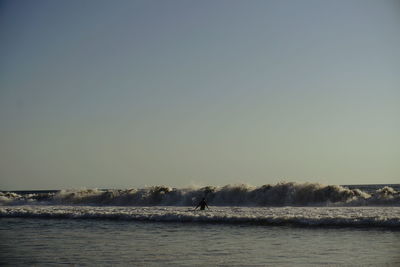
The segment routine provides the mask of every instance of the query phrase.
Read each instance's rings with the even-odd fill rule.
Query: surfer
[[[209,208],[206,202],[205,198],[202,198],[202,199],[196,207],[195,210],[199,207],[200,207],[200,210],[205,210],[205,208],[206,206],[209,210]]]

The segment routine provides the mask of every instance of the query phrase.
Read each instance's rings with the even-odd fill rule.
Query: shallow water
[[[313,227],[268,226],[239,224],[142,222],[120,220],[52,219],[9,218],[0,218],[0,233],[2,241],[0,245],[0,263],[8,266],[69,264],[86,265],[129,265],[144,266],[175,265],[179,266],[198,265],[224,265],[228,266],[259,265],[279,265],[288,266],[297,265],[304,266],[330,264],[351,265],[400,265],[400,231],[392,228]]]

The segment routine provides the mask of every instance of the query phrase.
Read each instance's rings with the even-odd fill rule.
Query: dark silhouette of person
[[[200,210],[205,210],[205,208],[206,206],[209,210],[209,208],[206,202],[205,198],[202,198],[202,199],[196,207],[195,210],[199,207],[200,207]]]

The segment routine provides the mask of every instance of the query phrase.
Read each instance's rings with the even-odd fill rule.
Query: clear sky
[[[37,0],[33,1],[0,1],[0,190],[25,189],[96,188],[122,188],[161,184],[180,187],[191,185],[221,185],[239,183],[258,185],[283,181],[307,181],[331,184],[400,183],[400,1],[377,1],[362,0],[314,1],[281,0],[271,1],[185,1],[120,1]]]

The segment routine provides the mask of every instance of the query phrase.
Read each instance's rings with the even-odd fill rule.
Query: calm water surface
[[[17,218],[0,218],[0,265],[18,266],[25,265],[56,265],[60,264],[85,265],[128,265],[145,266],[174,265],[182,266],[197,265],[224,265],[228,266],[257,265],[305,266],[316,265],[378,265],[400,266],[400,231],[391,229],[347,228],[311,228],[294,227],[182,223],[160,223],[102,220],[37,219]]]

